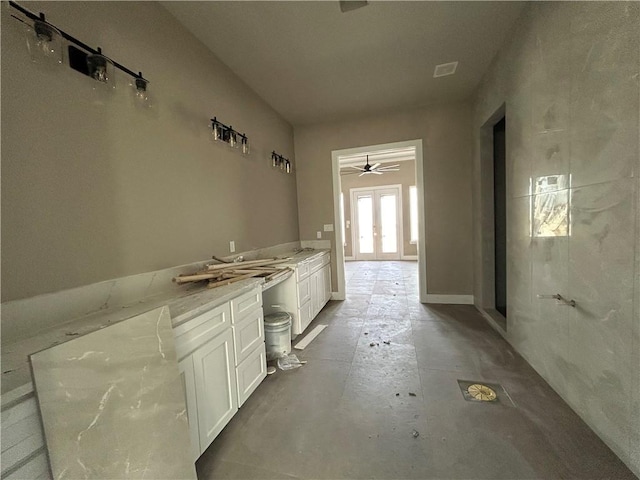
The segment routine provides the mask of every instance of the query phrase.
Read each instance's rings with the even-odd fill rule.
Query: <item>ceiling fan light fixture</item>
[[[339,1],[341,12],[344,13],[358,9],[364,7],[368,5],[368,1],[364,0],[341,0]]]
[[[458,65],[457,61],[448,63],[442,64],[436,66],[434,71],[433,78],[436,78],[444,76],[453,75],[456,71]]]

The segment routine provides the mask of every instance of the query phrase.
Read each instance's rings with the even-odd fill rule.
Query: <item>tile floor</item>
[[[347,301],[329,303],[312,323],[330,325],[304,351],[294,351],[308,363],[301,368],[268,376],[197,463],[199,479],[230,478],[238,479],[265,478],[500,479],[635,478],[629,470],[529,366],[487,323],[472,306],[421,305],[417,295],[417,271],[415,262],[351,262],[346,264]],[[456,380],[479,380],[502,385],[507,392],[496,405],[465,401]]]

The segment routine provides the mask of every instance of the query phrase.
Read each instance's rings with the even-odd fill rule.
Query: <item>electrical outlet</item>
[[[321,231],[317,231],[317,239],[322,239],[322,233]]]
[[[234,253],[236,249],[235,246],[235,241],[230,241],[229,244],[230,253]]]
[[[350,227],[350,220],[346,220],[346,228],[349,229]]]

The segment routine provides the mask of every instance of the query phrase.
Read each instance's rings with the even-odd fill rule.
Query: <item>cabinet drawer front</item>
[[[310,282],[309,277],[297,283],[298,306],[304,305],[311,297]]]
[[[299,263],[296,268],[296,272],[297,280],[299,281],[303,279],[308,277],[310,271],[309,267],[309,263],[308,261],[304,261],[304,262]]]
[[[184,358],[189,353],[223,331],[231,325],[231,311],[228,303],[226,303],[188,321],[174,329],[175,341],[175,345],[178,359]]]
[[[262,297],[261,288],[257,288],[249,292],[231,300],[232,321],[235,325],[241,321],[256,308],[262,305]]]
[[[239,365],[260,343],[264,343],[264,320],[262,308],[257,308],[239,323],[233,326],[233,333],[235,348],[235,364]]]
[[[321,267],[322,267],[324,263],[327,256],[328,255],[323,255],[310,261],[310,273],[312,273],[316,271]]]
[[[265,345],[263,344],[255,349],[237,368],[238,403],[241,407],[247,399],[253,392],[266,376],[266,354]]]

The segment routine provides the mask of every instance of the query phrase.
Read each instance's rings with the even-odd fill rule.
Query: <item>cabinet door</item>
[[[331,274],[330,265],[326,265],[324,268],[324,292],[325,296],[324,301],[325,304],[330,300],[331,296]]]
[[[310,287],[310,278],[307,278],[297,283],[298,306],[302,306],[311,298],[312,294]]]
[[[232,330],[228,329],[204,345],[193,353],[197,399],[200,446],[200,450],[204,451],[222,430],[238,410],[236,385],[236,372],[234,362],[234,354]]]
[[[266,352],[264,342],[252,351],[237,368],[237,374],[238,386],[237,384],[239,406],[241,407],[266,376]]]
[[[314,272],[309,278],[311,295],[312,318],[316,316],[319,311],[320,300],[318,295],[320,275],[321,275],[321,270]]]
[[[192,355],[189,355],[178,363],[180,373],[185,394],[187,410],[187,415],[189,424],[192,453],[192,457],[194,461],[201,455],[200,445],[196,395],[195,378],[195,373]]]

